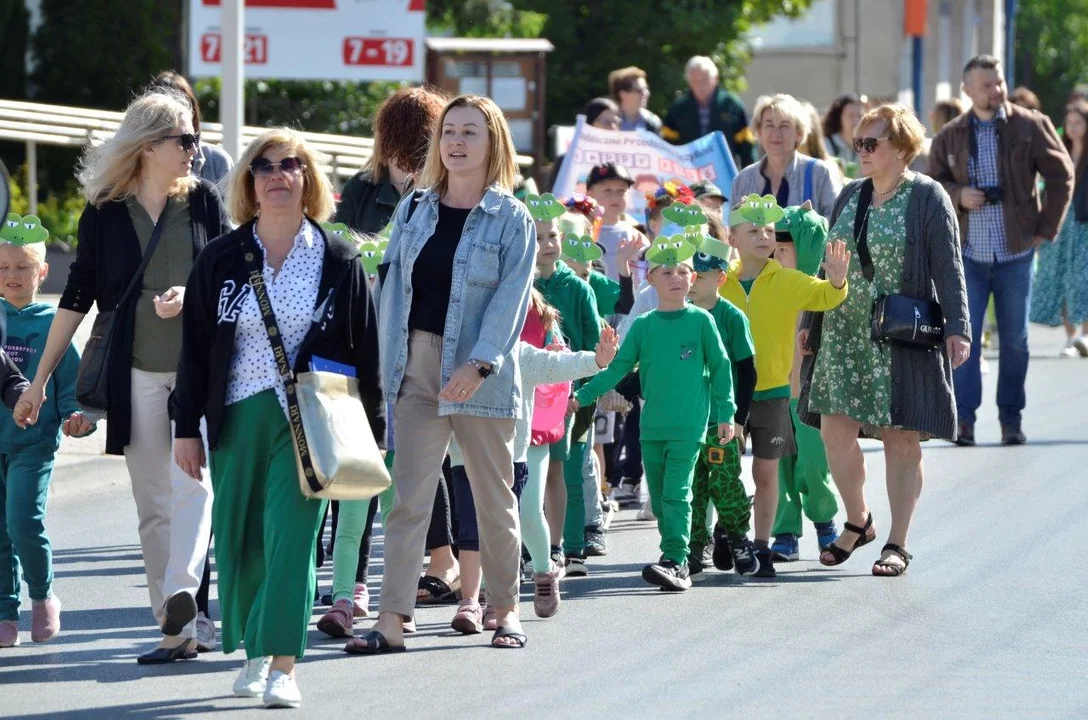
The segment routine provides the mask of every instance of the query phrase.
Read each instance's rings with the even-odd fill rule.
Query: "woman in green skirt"
[[[295,679],[295,660],[303,655],[315,591],[314,548],[327,500],[306,499],[301,492],[288,416],[286,391],[250,278],[249,264],[260,269],[280,336],[294,372],[304,372],[317,357],[353,369],[375,439],[384,445],[385,423],[379,368],[376,314],[358,249],[352,243],[324,233],[318,222],[328,218],[333,208],[332,190],[320,167],[320,160],[298,134],[284,128],[265,132],[252,143],[230,177],[229,210],[239,228],[211,242],[196,263],[187,283],[181,355],[175,396],[176,462],[195,482],[205,461],[199,419],[206,418],[214,499],[213,512],[224,652],[229,653],[244,643],[247,659],[234,686],[235,696],[263,698],[266,707],[298,707],[302,701]]]

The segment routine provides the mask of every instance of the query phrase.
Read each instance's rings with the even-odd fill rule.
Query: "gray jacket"
[[[207,180],[216,186],[225,198],[226,192],[227,177],[233,168],[233,162],[229,154],[221,146],[202,143],[194,159],[192,173],[197,176]]]
[[[785,177],[789,185],[788,203],[791,207],[804,203],[805,177],[805,167],[810,162],[815,163],[812,175],[812,194],[811,199],[814,209],[825,218],[830,216],[841,187],[840,173],[827,162],[810,157],[796,151],[793,159],[787,167]],[[735,203],[747,195],[754,194],[762,195],[767,180],[762,173],[766,163],[766,157],[745,168],[734,178],[730,199],[730,203]]]
[[[899,294],[938,301],[944,313],[946,336],[958,335],[970,340],[971,333],[956,214],[946,191],[934,180],[920,174],[915,176],[906,214],[906,250]],[[924,436],[955,440],[957,415],[953,391],[951,364],[944,348],[934,352],[892,346],[892,377],[891,421],[894,426],[920,431]],[[801,370],[801,391],[798,410],[801,420],[810,426],[819,427],[820,415],[808,411],[808,398],[816,358],[820,350],[823,313],[806,313],[801,324],[810,330],[809,347],[815,351],[803,359]],[[831,218],[832,226],[863,181],[858,180],[849,184],[838,197]],[[837,348],[825,349],[835,354]]]

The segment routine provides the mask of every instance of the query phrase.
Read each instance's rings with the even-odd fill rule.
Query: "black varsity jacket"
[[[259,254],[261,250],[253,238],[253,221],[212,241],[198,257],[186,286],[182,345],[176,384],[172,399],[177,438],[200,438],[200,418],[206,419],[209,448],[216,449],[221,428],[239,309],[247,294],[252,292],[243,256],[243,247]],[[294,372],[308,372],[312,355],[355,367],[359,383],[359,391],[375,437],[381,448],[385,442],[385,412],[379,367],[377,311],[356,246],[321,230],[326,246],[312,326],[302,341]]]

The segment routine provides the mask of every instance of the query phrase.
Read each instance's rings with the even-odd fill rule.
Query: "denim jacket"
[[[444,387],[455,370],[472,358],[492,364],[493,371],[467,403],[439,402],[439,415],[461,414],[481,417],[516,418],[521,404],[520,375],[515,351],[527,310],[536,253],[535,225],[524,204],[494,184],[468,216],[454,259],[452,285],[445,328],[441,367],[441,382]],[[392,233],[384,257],[386,266],[380,293],[379,320],[382,376],[387,402],[396,403],[407,363],[413,267],[422,247],[433,236],[438,220],[439,192],[423,190],[411,219],[407,220],[413,195],[408,195],[395,212]]]

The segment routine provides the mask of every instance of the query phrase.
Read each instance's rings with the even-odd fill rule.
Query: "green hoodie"
[[[783,209],[785,216],[774,224],[776,232],[789,232],[794,242],[797,258],[798,270],[810,276],[816,276],[824,257],[828,234],[828,221],[812,209],[806,209],[799,206],[792,206]]]
[[[580,277],[564,263],[557,262],[554,274],[549,278],[537,278],[534,284],[535,288],[542,293],[546,301],[557,309],[560,315],[560,329],[572,351],[594,351],[600,339],[601,321],[597,311],[595,295],[590,285]]]
[[[80,409],[75,397],[76,379],[79,363],[79,354],[74,345],[70,345],[45,388],[46,399],[41,408],[38,423],[24,430],[15,425],[10,413],[0,413],[0,454],[7,454],[30,447],[55,452],[60,446],[62,420]],[[47,303],[32,303],[19,310],[5,300],[0,299],[0,310],[7,315],[7,334],[4,341],[4,349],[27,378],[34,378],[56,309]]]

